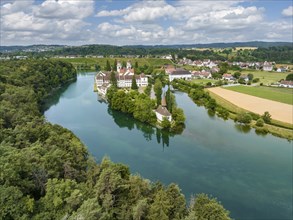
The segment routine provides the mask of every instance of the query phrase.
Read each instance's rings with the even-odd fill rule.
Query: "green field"
[[[258,70],[242,70],[241,73],[246,75],[250,73],[253,74],[254,78],[258,78],[260,79],[259,83],[263,83],[265,85],[269,85],[273,83],[275,83],[281,80],[281,79],[285,79],[289,72],[285,73],[274,72],[270,72]],[[235,71],[228,71],[231,73],[237,72]]]
[[[218,81],[219,80],[209,79],[195,79],[190,82],[192,82],[196,84],[198,84],[207,85],[205,84],[209,82],[214,83]]]
[[[79,58],[54,58],[52,59],[56,59],[69,62],[76,66],[82,65],[86,65],[90,67],[89,69],[94,69],[95,64],[99,65],[103,70],[106,65],[107,60],[109,60],[110,64],[113,65],[114,63],[115,59],[120,61],[121,62],[130,60],[133,66],[137,60],[139,66],[147,65],[150,66],[154,66],[155,68],[160,67],[165,64],[171,64],[173,63],[169,60],[165,59],[153,58],[123,58],[119,57],[115,58],[85,58],[81,57]]]
[[[225,87],[225,89],[250,95],[275,101],[293,105],[293,89],[287,88],[270,87],[260,86],[255,87],[253,86],[235,86],[231,87]]]

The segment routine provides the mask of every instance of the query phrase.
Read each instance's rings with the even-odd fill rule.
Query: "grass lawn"
[[[225,87],[225,89],[250,95],[275,101],[276,101],[288,104],[293,105],[293,89],[286,88],[270,87],[261,86],[257,87],[251,86],[235,86],[231,87]]]
[[[209,79],[195,79],[191,80],[192,83],[206,85],[206,83],[210,82],[213,83],[217,82],[219,80]]]
[[[273,83],[275,83],[282,79],[285,79],[289,72],[286,73],[272,72],[257,70],[242,70],[241,73],[246,75],[250,73],[253,74],[254,78],[258,78],[260,79],[259,83],[263,83],[265,85],[269,85]],[[235,71],[228,71],[231,73],[237,72]]]
[[[106,65],[107,60],[109,60],[111,66],[112,64],[113,66],[115,59],[120,61],[121,62],[130,60],[133,66],[137,60],[139,66],[148,65],[148,66],[151,65],[155,67],[160,67],[165,64],[172,64],[171,60],[156,58],[123,58],[119,57],[115,58],[108,58],[110,57],[104,58],[85,58],[81,57],[79,58],[54,58],[52,59],[56,59],[69,62],[76,66],[83,64],[88,64],[86,65],[90,66],[90,69],[94,69],[94,65],[96,64],[100,65],[102,69],[104,69]]]

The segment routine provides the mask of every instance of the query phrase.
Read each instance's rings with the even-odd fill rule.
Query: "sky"
[[[273,0],[269,1],[261,0],[235,0],[231,1],[213,0],[172,0],[134,0],[130,1],[116,0],[1,0],[0,42],[1,46],[14,45],[49,44],[75,45],[96,44],[127,45],[189,44],[206,43],[231,42],[262,41],[293,41],[292,25],[293,21],[293,8],[291,0]]]

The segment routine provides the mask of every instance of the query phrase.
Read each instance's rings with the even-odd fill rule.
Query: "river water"
[[[178,184],[188,200],[192,194],[203,193],[210,194],[219,199],[226,209],[230,210],[232,218],[241,219],[292,219],[292,144],[285,140],[270,135],[258,136],[255,131],[236,126],[232,120],[225,121],[217,117],[209,116],[205,108],[196,106],[186,94],[179,92],[175,93],[177,103],[179,107],[183,108],[186,116],[186,127],[181,135],[172,136],[157,129],[141,123],[127,115],[110,109],[107,104],[98,100],[97,94],[93,92],[94,73],[78,74],[78,80],[65,88],[48,102],[49,108],[44,112],[48,121],[58,124],[74,132],[88,148],[91,154],[99,161],[107,155],[115,162],[120,162],[128,165],[132,173],[136,173],[153,181],[160,181],[167,185],[173,182]]]

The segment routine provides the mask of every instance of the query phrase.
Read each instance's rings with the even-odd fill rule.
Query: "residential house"
[[[287,70],[287,68],[283,67],[279,67],[277,70],[277,72],[286,72]]]
[[[247,83],[249,80],[248,76],[245,74],[241,74],[239,78],[241,79],[245,79],[243,80]]]
[[[279,83],[279,87],[293,88],[293,81],[286,81],[284,80]]]
[[[176,69],[170,73],[169,76],[169,80],[170,82],[174,80],[175,79],[191,79],[191,72],[183,69]]]
[[[223,74],[222,79],[225,80],[230,81],[234,81],[235,79],[232,74]]]
[[[200,79],[207,78],[212,78],[212,76],[211,72],[204,70],[200,71],[194,71],[192,72],[192,76],[195,78],[202,78]]]
[[[265,61],[263,65],[263,70],[266,71],[272,71],[273,70],[273,66],[272,63]]]

